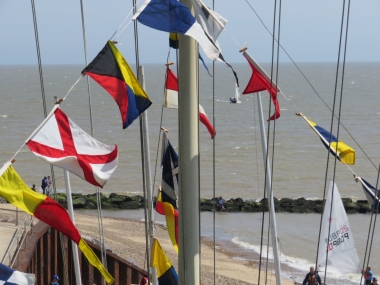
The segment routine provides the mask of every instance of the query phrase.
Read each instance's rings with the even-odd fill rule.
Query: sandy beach
[[[106,245],[115,253],[129,261],[132,261],[140,267],[146,268],[145,249],[145,225],[143,222],[133,221],[123,219],[103,218],[103,222],[105,241]],[[216,270],[215,284],[257,284],[258,278],[258,270],[252,262],[233,258],[232,252],[220,249],[220,247],[217,243],[216,258]],[[204,285],[214,284],[214,257],[213,242],[203,238],[201,249],[201,280]],[[80,214],[76,214],[75,219],[76,225],[82,235],[89,236],[95,239],[99,238],[98,231],[97,217]],[[160,225],[156,225],[156,235],[170,260],[176,269],[178,260],[177,255],[170,241],[166,228]],[[268,274],[268,284],[275,284],[275,278],[273,274]],[[291,280],[283,279],[283,285],[289,285],[294,283]],[[264,284],[265,272],[262,272],[261,277]]]
[[[102,221],[106,246],[118,255],[142,268],[146,269],[146,261],[145,254],[146,250],[145,227],[145,223],[126,219],[108,218],[103,218]],[[226,247],[216,243],[216,255],[215,284],[241,285],[252,284],[257,284],[258,278],[258,266],[251,261],[233,258],[237,255],[233,253],[240,250],[232,246]],[[201,240],[201,282],[205,285],[209,285],[214,284],[214,258],[213,241],[203,238]],[[81,235],[95,240],[99,240],[99,233],[98,220],[96,216],[87,215],[75,213],[75,223]],[[156,235],[174,267],[177,269],[178,257],[170,241],[166,228],[160,224],[155,226]],[[1,209],[15,210],[15,207],[9,204],[0,204],[0,222],[7,224],[14,223],[16,217],[15,212],[11,212]],[[268,284],[275,284],[275,278],[273,274],[268,273]],[[30,216],[20,211],[19,218],[20,222]],[[294,284],[291,280],[283,279],[283,285],[289,285]],[[265,271],[261,272],[261,282],[265,284]],[[34,224],[39,220],[35,219]]]

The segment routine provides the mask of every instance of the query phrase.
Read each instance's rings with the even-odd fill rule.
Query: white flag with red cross
[[[102,143],[96,140],[80,128],[71,120],[67,116],[61,109],[57,108],[54,112],[49,115],[42,125],[42,127],[33,133],[26,143],[29,148],[34,154],[50,164],[57,166],[69,171],[94,185],[102,188],[116,168],[118,164],[118,152],[117,145],[111,146]]]

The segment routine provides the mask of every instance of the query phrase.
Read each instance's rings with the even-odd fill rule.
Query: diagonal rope
[[[346,0],[343,1],[342,15],[340,35],[337,63],[336,76],[334,93],[333,108],[331,119],[330,133],[329,146],[326,165],[325,182],[324,197],[325,195],[327,181],[328,169],[331,143],[332,139],[332,131],[333,127],[336,101],[338,86],[338,80],[340,60],[340,55],[342,47],[343,30],[344,24],[345,12]],[[339,145],[340,119],[341,115],[343,96],[344,79],[347,48],[348,28],[349,20],[350,4],[350,0],[349,0],[347,8],[346,29],[344,46],[342,70],[339,99],[338,115],[337,130],[337,140]],[[335,156],[333,170],[333,178],[332,176],[333,188],[335,185],[336,167],[338,158],[339,157]],[[328,250],[326,254],[324,276],[324,284],[326,281],[327,275],[327,271],[328,263],[327,265],[328,257]],[[334,194],[334,188],[331,194],[330,215],[331,216],[333,204]],[[330,221],[328,231],[328,236],[330,235],[331,227],[331,223]],[[318,246],[317,251],[318,252],[320,241],[320,233],[319,231]],[[323,213],[321,216],[320,227],[321,228]],[[317,267],[318,253],[317,253],[316,265]]]
[[[279,45],[284,52],[291,61],[314,92],[330,111],[332,112],[332,110],[329,106],[323,99],[316,90],[310,81],[304,73],[303,73],[301,69],[296,63],[290,55],[280,43]],[[340,122],[341,125],[355,143],[360,149],[375,168],[377,170],[379,170],[375,164],[360,145],[359,143],[343,124],[344,123]],[[273,35],[267,27],[261,18],[249,2],[246,0],[247,3],[256,15],[263,26],[268,32],[272,37]],[[336,119],[338,117],[333,113]]]
[[[32,10],[33,20],[35,36],[35,40],[37,53],[38,63],[40,81],[41,93],[42,95],[43,107],[44,116],[46,119],[47,115],[46,98],[45,93],[43,77],[43,74],[41,58],[39,41],[37,21],[37,19],[34,0],[31,0],[31,4]],[[55,200],[57,200],[57,197],[55,181],[54,169],[53,165],[50,165],[50,169],[53,182],[53,188],[54,192]],[[64,269],[64,277],[67,284],[68,281],[68,270],[66,262],[65,263],[63,259]],[[61,242],[62,257],[66,256],[65,255],[64,253],[63,240],[63,234],[59,231],[60,244]],[[25,142],[22,147],[20,149],[14,156],[14,158],[17,154],[25,144]],[[80,80],[78,79],[77,83]]]

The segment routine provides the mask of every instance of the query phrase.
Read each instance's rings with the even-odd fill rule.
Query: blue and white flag
[[[165,131],[163,137],[162,152],[163,150],[162,159],[162,181],[161,183],[163,194],[169,196],[172,200],[177,201],[178,185],[178,156],[167,137]]]
[[[189,36],[195,39],[202,48],[207,57],[214,61],[219,60],[224,61],[219,49],[210,37],[205,32],[186,6],[176,0],[147,0],[131,19],[137,19],[142,24],[161,31],[181,34]]]
[[[0,263],[0,285],[34,285],[35,283],[35,276],[34,274],[30,274],[17,271],[4,265]]]
[[[374,187],[365,180],[364,179],[359,177],[355,177],[356,181],[358,180],[361,182],[363,189],[365,195],[369,204],[373,210],[380,210],[380,205],[379,201],[380,197],[380,191]]]

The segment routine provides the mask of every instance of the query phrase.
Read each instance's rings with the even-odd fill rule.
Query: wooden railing
[[[53,275],[57,274],[61,278],[60,285],[103,285],[104,281],[101,275],[97,269],[93,267],[79,251],[79,261],[81,270],[82,284],[76,284],[72,254],[72,249],[71,242],[67,237],[62,235],[54,229],[42,222],[40,222],[33,226],[33,231],[29,232],[25,240],[26,244],[26,249],[20,251],[15,262],[14,269],[21,271],[35,274],[36,278],[36,284],[41,285],[49,285]],[[107,262],[108,270],[115,279],[115,285],[124,285],[139,284],[140,280],[143,276],[147,276],[147,272],[133,264],[114,254],[111,251],[107,251]],[[101,260],[100,247],[92,242],[85,240]]]

